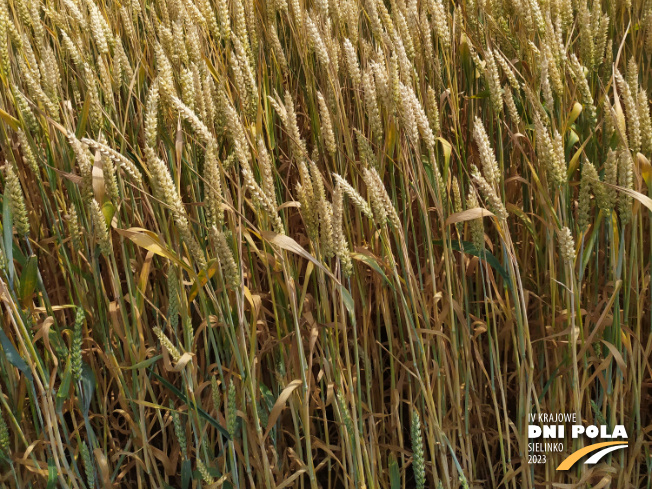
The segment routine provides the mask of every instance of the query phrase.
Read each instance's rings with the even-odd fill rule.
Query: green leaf
[[[1,328],[0,330],[0,341],[6,357],[11,364],[22,372],[30,382],[33,381],[32,373],[24,359],[20,355],[7,336]]]
[[[17,263],[21,266],[21,268],[26,266],[27,261],[27,257],[25,255],[22,251],[19,245],[15,242],[14,241],[12,248],[13,257],[13,261]]]
[[[107,223],[107,226],[110,227],[114,214],[115,216],[116,208],[109,200],[102,205],[102,209],[101,209]]]
[[[400,489],[400,476],[398,464],[393,454],[390,457],[389,467],[390,473],[390,485],[391,489]]]
[[[509,275],[505,269],[500,263],[498,259],[488,250],[478,250],[471,242],[465,241],[453,241],[450,243],[452,250],[463,252],[479,258],[484,261],[498,272],[504,279],[507,285],[511,290],[511,280]],[[442,240],[437,240],[433,243],[440,246],[444,244]]]
[[[7,266],[9,282],[10,287],[13,288],[14,271],[13,256],[13,230],[11,209],[10,208],[8,195],[5,194],[3,200],[3,228],[4,250],[7,262]]]
[[[347,289],[342,285],[340,288],[344,304],[350,315],[350,318],[353,323],[355,323],[355,314],[354,301],[351,295]]]
[[[366,254],[356,252],[351,254],[351,258],[362,262],[371,268],[383,278],[393,290],[393,285],[388,278],[380,266],[375,258]]]
[[[191,274],[192,270],[187,264],[182,261],[161,242],[156,234],[146,229],[135,227],[131,228],[127,229],[114,228],[117,233],[129,239],[137,245],[170,260],[183,268]]]
[[[259,384],[259,388],[261,392],[261,400],[264,400],[264,402],[269,411],[272,407],[275,401],[275,398],[271,390],[264,384],[261,381]]]
[[[4,110],[0,109],[0,118],[15,131],[19,128],[20,121],[19,121],[6,112]]]
[[[22,305],[25,306],[28,301],[30,300],[36,288],[38,280],[38,260],[35,255],[31,255],[28,260],[22,272],[20,279],[19,297]]]
[[[68,361],[66,365],[60,385],[56,395],[56,403],[57,411],[59,411],[63,404],[64,400],[68,398],[72,381],[72,374],[71,370],[70,361]]]
[[[182,464],[181,473],[181,478],[182,482],[181,485],[182,489],[187,489],[190,487],[190,483],[192,478],[192,466],[190,460],[184,460]]]
[[[567,150],[571,150],[579,141],[579,137],[575,131],[571,128],[569,132],[569,134],[566,146]]]
[[[447,171],[449,167],[450,160],[452,151],[452,146],[449,141],[441,137],[439,137],[435,138],[439,141],[442,147],[442,150],[444,154],[445,162],[445,170]],[[434,161],[433,164],[435,164]]]
[[[536,230],[532,221],[522,209],[511,203],[507,203],[506,207],[508,212],[517,216],[521,220],[532,237],[536,249],[539,250],[539,245],[538,236]]]
[[[48,459],[48,474],[47,489],[55,489],[58,475],[57,469],[53,459]]]
[[[90,405],[95,387],[95,376],[93,371],[91,367],[83,361],[82,366],[82,373],[80,381],[84,395],[82,397],[82,413],[86,419],[88,415]]]
[[[600,210],[592,227],[588,240],[585,236],[583,255],[581,260],[580,277],[582,276],[590,260],[595,257],[593,254],[593,249],[600,233],[600,223],[605,218],[604,210]],[[609,213],[606,217],[608,221],[612,219],[612,213]]]
[[[288,236],[275,233],[271,231],[262,231],[261,234],[262,238],[271,243],[280,247],[281,248],[296,254],[310,261],[335,281],[338,282],[337,278],[320,262],[317,260],[292,238]]]
[[[231,438],[227,430],[219,424],[219,422],[212,417],[205,411],[191,402],[189,402],[185,395],[178,389],[163,378],[150,367],[146,369],[153,375],[167,388],[191,408],[196,410],[201,417],[203,418],[219,431],[224,436],[230,441]]]
[[[129,366],[125,367],[121,367],[122,370],[133,370],[148,367],[162,358],[163,358],[163,355],[158,355],[151,358],[142,361],[134,365]]]

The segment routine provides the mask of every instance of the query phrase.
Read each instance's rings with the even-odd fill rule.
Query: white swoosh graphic
[[[604,456],[613,451],[624,448],[628,445],[625,444],[621,445],[611,446],[600,450],[585,461],[585,464],[595,464],[599,462]]]

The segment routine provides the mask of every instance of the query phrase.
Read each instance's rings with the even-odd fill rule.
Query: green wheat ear
[[[227,398],[227,414],[226,412],[227,430],[231,438],[234,439],[235,435],[236,425],[237,417],[236,419],[237,410],[236,389],[232,379],[231,380],[229,386]]]
[[[83,326],[85,315],[82,308],[77,308],[76,312],[71,349],[71,367],[74,381],[77,382],[81,379],[82,369],[82,352]]]
[[[168,299],[168,310],[167,314],[171,329],[175,332],[177,330],[179,318],[179,279],[176,272],[175,267],[171,265],[168,269],[167,279]]]
[[[80,452],[85,471],[87,484],[89,488],[95,488],[95,475],[94,466],[92,460],[91,454],[86,442],[83,442],[80,447]]]
[[[213,407],[218,414],[220,409],[221,403],[221,397],[216,377],[212,375],[211,380],[211,392]]]
[[[423,489],[425,486],[425,470],[424,449],[423,444],[421,423],[419,415],[416,410],[412,410],[411,417],[411,438],[413,453],[413,463],[412,463],[415,479],[417,489]]]
[[[347,433],[351,436],[353,435],[354,429],[353,421],[350,414],[349,410],[347,406],[347,402],[344,396],[341,391],[337,393],[337,401],[341,419],[343,422]]]
[[[174,431],[178,441],[181,453],[185,459],[187,456],[187,443],[185,430],[185,426],[181,422],[179,414],[173,407],[173,403],[170,403],[171,411],[171,415],[173,422]]]
[[[9,431],[3,416],[0,413],[0,455],[3,455],[9,458],[10,454],[10,446]]]

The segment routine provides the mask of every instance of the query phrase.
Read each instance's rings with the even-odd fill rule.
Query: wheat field
[[[652,84],[652,0],[0,0],[0,157],[2,185],[0,259],[0,488],[268,488],[652,488],[652,199],[652,129],[649,95]],[[531,461],[528,434],[529,415],[570,412],[586,425],[625,426],[629,446],[593,464],[556,472],[558,463],[591,440],[566,438],[565,448],[540,465]]]

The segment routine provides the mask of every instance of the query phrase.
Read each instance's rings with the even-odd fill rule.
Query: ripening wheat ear
[[[8,199],[8,203],[12,213],[13,224],[17,232],[22,237],[29,235],[30,227],[27,209],[25,204],[25,200],[20,181],[14,170],[12,164],[5,160],[5,194]]]
[[[99,151],[97,151],[94,157],[95,165],[101,167],[105,190],[108,200],[114,204],[116,204],[119,198],[119,192],[116,177],[115,167],[111,158],[106,157]]]
[[[513,70],[509,63],[505,58],[500,52],[495,50],[496,51],[492,51],[495,59],[501,67],[507,78],[510,85],[512,89],[518,93],[520,89],[520,85]]]
[[[372,147],[370,143],[361,131],[354,129],[356,137],[358,147],[358,151],[360,160],[363,164],[370,165],[374,165],[376,162],[376,157]]]
[[[430,122],[430,126],[435,133],[440,133],[441,131],[439,108],[439,105],[435,91],[432,87],[428,87],[427,92],[427,115]]]
[[[403,126],[409,140],[416,146],[419,144],[419,131],[416,117],[414,111],[414,107],[410,89],[405,85],[403,83],[399,82],[400,89],[399,112],[400,121]]]
[[[352,261],[349,252],[349,247],[344,234],[343,213],[343,193],[341,184],[337,183],[332,195],[333,201],[332,206],[333,218],[332,222],[333,236],[332,240],[335,254],[340,260],[342,273],[345,277],[351,276],[353,269]]]
[[[593,97],[591,94],[591,90],[585,74],[584,73],[584,68],[579,61],[575,54],[570,55],[570,62],[569,71],[576,84],[577,89],[580,95],[580,99],[587,111],[589,118],[591,124],[595,124],[597,119],[596,109],[593,103]],[[633,100],[631,102],[633,105]]]
[[[384,134],[382,121],[378,104],[376,89],[373,73],[371,69],[367,69],[362,77],[362,81],[365,103],[371,128],[372,129],[375,141],[380,141]]]
[[[170,340],[163,332],[159,327],[154,327],[153,330],[156,335],[161,343],[166,349],[174,361],[177,361],[182,357],[179,351]]]
[[[268,21],[267,29],[269,36],[269,40],[277,62],[281,68],[282,72],[286,73],[288,69],[287,61],[283,47],[278,36],[277,27],[276,23],[272,21]]]
[[[158,158],[152,148],[146,146],[145,151],[146,160],[152,175],[152,184],[156,193],[159,197],[171,210],[180,236],[200,268],[204,268],[206,264],[205,258],[202,250],[195,238],[190,229],[187,215],[184,207],[166,164]]]
[[[142,186],[142,175],[133,162],[132,162],[124,156],[105,144],[88,138],[82,138],[81,142],[85,144],[92,149],[100,152],[102,156],[111,160],[116,164],[118,164],[134,181],[135,185]]]
[[[228,286],[234,290],[238,288],[240,284],[240,276],[236,262],[234,258],[233,253],[227,242],[224,232],[213,227],[209,231],[214,243],[223,275]]]
[[[318,212],[319,225],[320,229],[320,236],[321,252],[325,258],[333,257],[334,251],[332,221],[333,213],[332,208],[326,197],[323,178],[316,164],[312,160],[310,163],[310,174],[314,191],[314,196]]]
[[[315,53],[317,58],[324,68],[327,68],[330,64],[330,59],[327,48],[323,40],[320,32],[310,13],[308,13],[305,20],[306,22],[306,29],[309,38],[308,42],[311,48]]]
[[[564,262],[568,265],[572,266],[575,258],[575,243],[571,232],[568,227],[563,227],[558,233],[559,250],[560,256]]]
[[[272,201],[276,203],[276,191],[274,181],[274,174],[271,160],[262,136],[259,136],[257,142],[259,167],[262,177],[262,187],[264,192],[269,195]]]
[[[144,149],[146,160],[152,176],[152,186],[161,199],[171,210],[181,238],[188,248],[200,268],[204,268],[206,264],[204,254],[202,250],[190,229],[187,214],[167,166],[156,154],[154,150],[157,140],[159,89],[159,84],[155,82],[151,87],[147,103],[145,123],[145,133],[147,145]],[[173,97],[177,101],[180,111],[198,124],[196,130],[204,137],[209,140],[210,145],[213,141],[212,136],[201,121],[195,120],[196,115],[185,110],[186,108],[181,101]]]
[[[307,153],[305,143],[300,136],[293,99],[289,91],[286,90],[284,97],[284,105],[287,116],[287,126],[286,128],[289,134],[291,146],[296,157],[301,158]]]
[[[580,231],[583,232],[588,228],[589,221],[591,190],[592,179],[597,177],[597,173],[594,166],[590,162],[585,161],[582,168],[582,172],[578,202],[578,214],[577,223]]]
[[[206,144],[210,144],[214,143],[214,137],[208,128],[200,119],[194,111],[180,100],[177,96],[171,95],[170,99],[173,105],[182,117],[189,122],[193,129],[201,138]]]
[[[544,164],[550,190],[556,189],[566,182],[566,166],[561,137],[555,129],[554,140],[550,136],[548,130],[544,125],[539,117],[535,115],[535,132],[537,140],[537,146],[536,151],[540,161]]]
[[[325,146],[328,152],[332,155],[336,154],[337,149],[331,118],[327,104],[321,92],[317,92],[320,113],[321,125],[321,131]]]
[[[628,141],[630,149],[636,151],[640,150],[641,143],[640,122],[638,114],[638,107],[628,83],[627,83],[618,69],[616,69],[614,75],[615,80],[620,90],[620,94],[623,99],[626,111],[627,133]]]
[[[255,180],[251,168],[248,163],[244,164],[241,163],[241,171],[244,181],[244,183],[251,195],[253,203],[261,209],[265,211],[266,215],[270,219],[275,232],[281,234],[285,234],[285,231],[283,223],[277,211],[276,202],[272,201],[271,196],[265,193]]]
[[[215,482],[213,478],[210,474],[207,468],[202,461],[198,458],[196,462],[197,464],[197,469],[201,476],[205,484],[210,485],[214,484],[214,482]]]
[[[341,189],[343,194],[347,196],[362,213],[366,216],[371,219],[373,218],[373,213],[371,208],[368,203],[364,199],[346,180],[339,175],[333,172],[333,177],[336,183]]]
[[[245,96],[245,106],[249,117],[255,118],[258,102],[259,95],[255,76],[246,51],[246,46],[234,37],[232,40],[235,53],[232,66],[237,74],[241,97]]]
[[[110,256],[112,249],[111,238],[107,226],[105,217],[100,206],[96,200],[92,198],[91,205],[91,219],[93,223],[94,232],[100,248],[101,253],[105,256]]]
[[[474,139],[477,145],[480,156],[480,160],[482,165],[482,172],[488,183],[492,185],[498,185],[500,181],[500,171],[493,148],[491,146],[489,139],[482,122],[477,116],[474,121],[473,132]]]
[[[297,194],[301,208],[301,212],[308,235],[312,242],[318,240],[318,229],[319,225],[318,218],[318,209],[316,203],[315,195],[311,177],[307,166],[304,161],[300,161],[298,165],[300,180],[296,185]]]
[[[520,125],[520,119],[511,89],[509,85],[505,85],[503,90],[505,102],[508,110],[508,113],[514,125]]]
[[[37,133],[39,129],[39,125],[29,103],[23,94],[18,90],[13,90],[14,99],[18,111],[22,117],[24,121],[26,129],[28,129],[33,133]]]
[[[502,89],[500,83],[500,79],[493,53],[489,48],[485,56],[487,85],[488,85],[490,96],[493,106],[494,111],[497,116],[502,112],[503,101],[502,94]]]
[[[18,58],[18,63],[28,89],[29,93],[33,98],[44,106],[49,116],[53,118],[56,122],[60,122],[59,106],[46,94],[42,87],[38,78],[35,74],[36,72],[27,67],[27,66],[22,58]]]
[[[476,249],[476,250],[480,251],[484,249],[484,222],[481,218],[470,220],[470,225],[471,241]],[[466,200],[466,208],[471,209],[480,207],[475,190],[470,187]]]
[[[633,189],[634,177],[633,171],[634,165],[632,156],[629,150],[625,149],[621,149],[619,152],[618,165],[618,185],[627,189]],[[632,216],[632,204],[633,198],[624,192],[620,194],[618,202],[618,210],[621,220],[623,226],[627,225],[631,220]]]
[[[480,173],[475,165],[473,164],[471,174],[479,189],[480,193],[488,203],[489,209],[492,212],[500,219],[507,219],[508,215],[505,206],[493,187]]]
[[[400,229],[400,221],[394,207],[382,181],[375,169],[373,167],[367,168],[363,171],[363,176],[372,204],[374,219],[378,225],[383,226],[388,223],[396,230]]]
[[[160,96],[159,92],[158,79],[155,79],[151,85],[147,100],[145,115],[145,140],[147,145],[151,147],[155,147],[157,139],[158,123],[158,107]]]
[[[435,139],[429,120],[423,107],[412,88],[409,88],[409,93],[413,108],[413,112],[420,135],[422,139],[427,146],[429,152],[434,151]]]
[[[231,137],[235,154],[237,159],[241,165],[248,166],[251,158],[248,143],[242,123],[238,114],[224,92],[220,91],[219,97],[221,110],[224,112],[225,122],[228,135]]]
[[[180,83],[181,87],[182,101],[190,110],[194,110],[195,99],[194,82],[193,77],[192,70],[187,68],[182,68],[180,75]]]
[[[204,161],[204,185],[207,220],[211,226],[217,226],[221,229],[224,225],[224,213],[222,209],[223,190],[222,189],[222,180],[217,153],[216,143],[212,140],[206,149]]]
[[[642,142],[641,140],[641,151],[647,154],[652,153],[652,120],[650,116],[648,95],[641,86],[638,90],[637,95],[638,112],[640,121]]]
[[[72,249],[77,252],[81,250],[80,228],[78,215],[74,205],[71,205],[67,217],[68,226],[69,234],[71,237]]]
[[[355,49],[348,38],[345,38],[343,42],[345,58],[346,63],[349,75],[354,86],[359,86],[361,82],[361,74],[357,54]]]

